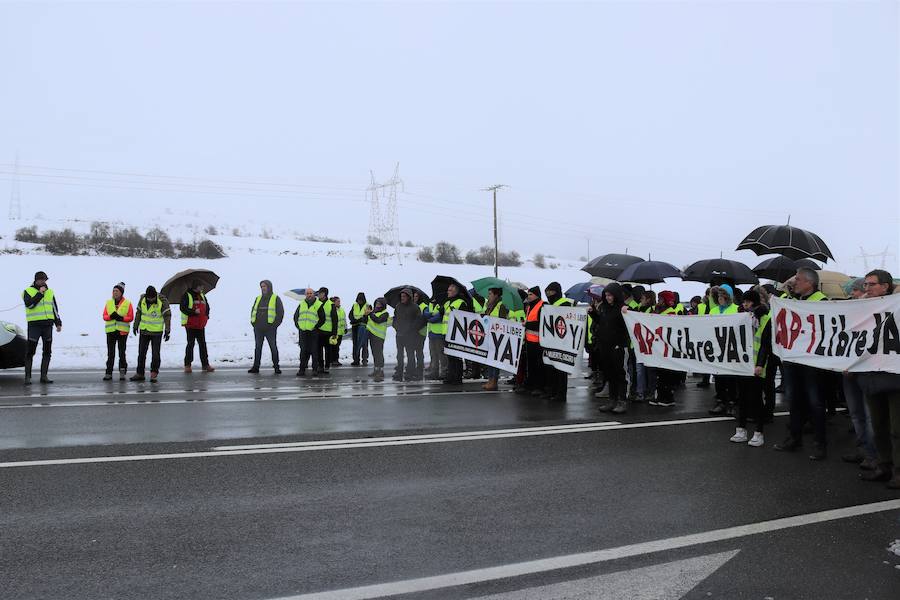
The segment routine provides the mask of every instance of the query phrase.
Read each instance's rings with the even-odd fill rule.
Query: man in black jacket
[[[275,294],[270,280],[262,280],[260,284],[260,294],[256,299],[251,309],[251,323],[254,331],[255,341],[254,362],[248,373],[254,374],[259,373],[263,342],[267,342],[270,349],[275,374],[281,374],[279,355],[277,344],[277,330],[283,321],[284,311],[281,299]]]
[[[403,289],[400,295],[400,302],[395,308],[393,322],[396,333],[397,363],[393,377],[393,381],[414,380],[420,365],[417,365],[415,353],[421,314],[419,307],[412,302],[413,295],[411,289]],[[404,356],[405,355],[406,370],[404,374]]]

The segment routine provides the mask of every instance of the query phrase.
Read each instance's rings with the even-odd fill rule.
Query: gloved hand
[[[121,321],[123,318],[119,313],[115,312],[113,312],[113,313],[109,315],[111,320],[117,321]]]
[[[134,335],[138,335],[138,326],[136,323],[133,327],[133,333]]]
[[[169,341],[170,337],[170,332],[168,331],[164,333],[164,341],[167,342]]]
[[[329,344],[332,345],[337,345],[338,340],[338,336],[336,335],[334,335],[329,338]]]

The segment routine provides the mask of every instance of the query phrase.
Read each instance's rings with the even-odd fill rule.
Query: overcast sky
[[[732,249],[755,225],[787,222],[816,231],[828,242],[843,271],[861,272],[860,245],[869,253],[890,248],[889,267],[897,272],[900,229],[900,51],[897,2],[638,2],[574,4],[548,3],[324,3],[1,3],[0,16],[0,199],[9,198],[10,163],[20,154],[24,214],[110,214],[140,224],[142,217],[165,207],[206,211],[216,223],[254,218],[293,222],[300,231],[363,239],[367,230],[369,169],[385,181],[398,161],[406,192],[400,194],[400,237],[425,243],[448,238],[467,248],[491,242],[490,195],[480,189],[499,182],[511,186],[500,193],[501,241],[505,248],[575,257],[591,254],[626,251],[683,264],[722,253],[756,264],[756,256]]]

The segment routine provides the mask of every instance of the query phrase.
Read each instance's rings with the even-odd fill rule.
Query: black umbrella
[[[636,263],[644,262],[642,258],[625,254],[607,254],[593,259],[583,266],[581,270],[586,272],[593,276],[604,277],[609,279],[616,280],[624,269]]]
[[[621,272],[617,279],[618,281],[651,284],[663,282],[665,278],[674,277],[682,277],[682,272],[672,264],[661,261],[648,260],[632,264]]]
[[[761,278],[770,279],[774,281],[783,282],[795,274],[797,269],[803,267],[810,268],[814,270],[820,270],[821,268],[818,264],[808,259],[795,260],[782,256],[776,256],[763,261],[752,270]]]
[[[810,258],[824,262],[830,259],[834,260],[832,253],[823,240],[817,235],[811,232],[788,225],[764,225],[756,228],[737,246],[737,250],[748,249],[759,255],[770,254],[779,254],[792,259]]]
[[[459,297],[471,300],[471,297],[466,287],[457,280],[449,276],[442,276],[440,275],[435,277],[431,284],[432,288],[432,300],[437,303],[444,303],[447,299],[447,290],[450,284],[455,284],[459,291]]]
[[[755,284],[759,282],[757,275],[746,265],[740,262],[722,258],[697,261],[684,270],[684,280],[711,283],[717,280],[727,280],[735,284]]]
[[[388,305],[393,308],[397,306],[400,302],[400,294],[405,289],[409,289],[414,293],[418,292],[420,296],[420,302],[428,302],[429,300],[428,294],[415,286],[409,285],[400,285],[392,288],[385,293],[384,297]]]
[[[164,296],[172,302],[178,303],[190,287],[193,280],[198,279],[203,285],[206,293],[212,291],[216,286],[220,277],[212,271],[207,269],[189,269],[180,272],[172,277],[159,289],[159,293]]]

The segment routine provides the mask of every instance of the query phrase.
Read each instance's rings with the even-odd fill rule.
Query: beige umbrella
[[[605,286],[616,281],[611,279],[603,277],[597,276],[593,276],[589,279],[591,283],[597,285],[601,285]]]
[[[844,290],[844,285],[852,279],[850,276],[839,272],[819,270],[818,272],[820,286],[819,284],[820,291],[826,295],[830,299],[846,299],[847,296]]]

